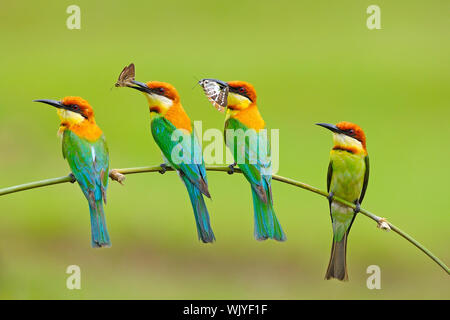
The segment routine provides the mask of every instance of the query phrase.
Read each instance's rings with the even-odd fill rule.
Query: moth
[[[223,112],[227,106],[227,101],[229,90],[228,84],[222,81],[214,79],[203,79],[198,82],[202,87],[206,95],[209,100],[214,106],[218,111]]]
[[[135,80],[135,67],[133,62],[129,65],[124,67],[124,68],[120,74],[118,79],[116,83],[115,82],[115,87],[126,87],[132,85],[133,85],[132,80]]]

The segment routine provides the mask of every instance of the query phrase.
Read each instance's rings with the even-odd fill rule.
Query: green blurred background
[[[260,109],[269,128],[280,128],[280,174],[324,189],[332,135],[313,123],[353,121],[366,131],[371,162],[371,177],[363,207],[388,219],[421,241],[445,262],[450,263],[449,205],[450,74],[449,1],[380,1],[382,30],[368,30],[366,9],[374,1],[227,1],[95,1],[76,1],[81,9],[81,30],[66,29],[67,9],[74,1],[0,2],[1,67],[0,106],[0,188],[69,173],[56,133],[59,124],[55,109],[31,101],[38,98],[58,99],[68,95],[80,95],[91,103],[109,144],[112,168],[161,164],[161,155],[150,135],[148,109],[144,97],[131,90],[112,87],[124,65],[135,62],[137,81],[157,80],[171,82],[179,92],[184,106],[192,120],[203,120],[203,129],[223,127],[224,117],[210,105],[195,81],[204,77],[249,81],[257,88]],[[197,241],[194,219],[185,188],[174,173],[129,175],[124,186],[111,182],[108,192],[107,219],[113,247],[101,250],[90,248],[89,207],[77,185],[64,184],[3,196],[0,200],[0,298],[43,299],[51,298],[250,299],[356,298],[367,299],[450,298],[449,276],[412,245],[394,233],[381,232],[373,221],[358,215],[348,242],[349,283],[323,280],[330,253],[331,229],[327,200],[312,193],[274,181],[273,185],[276,212],[289,238],[286,243],[258,242],[253,239],[253,215],[250,188],[242,176],[211,172],[207,174],[213,199],[208,205],[217,242],[208,246]],[[66,266],[74,264],[81,266],[82,290],[66,290]],[[381,267],[381,290],[368,290],[366,269],[370,264]]]

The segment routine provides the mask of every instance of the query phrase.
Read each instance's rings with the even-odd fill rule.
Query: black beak
[[[152,93],[150,89],[148,88],[146,84],[138,81],[132,80],[130,81],[134,84],[136,85],[134,86],[129,86],[129,87],[137,90],[143,92],[148,93]]]
[[[208,81],[217,83],[220,87],[222,89],[229,87],[228,83],[217,79],[207,78],[203,79],[202,79],[198,82],[201,86],[204,81]]]
[[[318,125],[330,130],[333,132],[338,133],[344,133],[335,125],[334,125],[326,123],[316,123],[316,125]]]
[[[46,99],[39,99],[37,100],[33,100],[33,102],[39,102],[43,103],[56,107],[56,108],[67,109],[67,106],[66,106],[59,101],[52,100]]]

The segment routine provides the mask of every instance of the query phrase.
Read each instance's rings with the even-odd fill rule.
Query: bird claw
[[[76,179],[73,173],[70,173],[69,176],[71,178],[70,183],[75,183],[76,181]]]
[[[161,163],[163,164],[160,164],[161,169],[158,171],[160,174],[164,174],[167,170],[167,165],[165,163]]]
[[[377,223],[377,227],[384,230],[389,231],[391,230],[390,226],[388,222],[385,218],[380,218],[378,222]]]
[[[331,202],[333,198],[334,194],[333,192],[329,192],[329,195],[327,197],[328,201]]]
[[[360,203],[358,202],[356,202],[355,205],[356,206],[354,210],[354,214],[356,214],[360,212],[361,206],[360,208]]]
[[[234,163],[228,166],[229,170],[226,172],[230,175],[235,173],[235,167],[237,164],[238,163]]]

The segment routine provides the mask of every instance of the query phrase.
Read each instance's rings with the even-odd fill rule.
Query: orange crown
[[[343,121],[335,125],[339,128],[339,129],[344,131],[349,130],[353,130],[353,132],[352,136],[359,141],[360,141],[363,146],[363,147],[366,151],[366,137],[364,132],[361,127],[355,124],[348,122]]]
[[[150,81],[146,83],[146,84],[148,88],[155,90],[155,93],[157,93],[170,99],[175,103],[179,102],[180,98],[178,93],[174,86],[168,83],[157,81]]]
[[[61,100],[62,104],[67,105],[78,105],[81,109],[82,113],[89,119],[93,118],[94,116],[94,112],[88,101],[85,100],[80,97],[74,96],[69,96],[65,97]]]
[[[235,89],[239,94],[246,95],[253,102],[251,103],[256,103],[256,101],[257,97],[255,88],[249,83],[242,81],[229,81],[228,84],[231,88]]]

